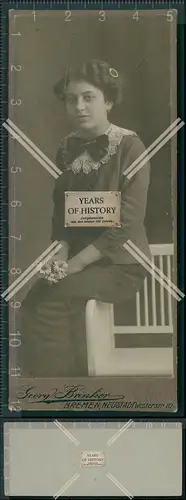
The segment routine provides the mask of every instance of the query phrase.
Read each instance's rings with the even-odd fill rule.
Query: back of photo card
[[[184,125],[181,107],[178,116],[177,97],[177,76],[184,81],[177,64],[177,45],[178,11],[147,7],[137,10],[126,7],[101,10],[94,8],[80,9],[50,8],[38,4],[34,11],[31,5],[9,10],[9,55],[8,116],[4,117],[3,130],[8,142],[8,157],[7,162],[9,194],[7,221],[9,227],[7,281],[2,294],[5,311],[8,307],[9,363],[9,411],[38,410],[177,412],[177,368],[180,362],[177,353],[177,330],[177,314],[184,301],[184,293],[177,279],[178,244],[177,235],[177,159],[179,154],[180,172],[183,167],[180,147]]]
[[[80,497],[92,498],[125,497],[129,498],[138,497],[158,497],[175,498],[182,497],[182,424],[178,422],[131,422],[67,422],[59,420],[51,422],[18,421],[4,424],[4,460],[6,464],[4,468],[4,496],[35,497],[67,498]]]

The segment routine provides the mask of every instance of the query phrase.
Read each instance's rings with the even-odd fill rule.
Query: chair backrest
[[[94,300],[88,300],[86,310],[86,327],[89,375],[109,376],[114,375],[128,375],[132,376],[143,375],[173,376],[173,347],[169,337],[173,335],[172,306],[172,298],[169,292],[164,289],[149,272],[142,289],[136,296],[136,322],[129,326],[126,325],[116,326],[114,319],[114,305],[109,303],[104,303]],[[171,280],[172,276],[174,248],[172,244],[165,245],[151,245],[151,250],[153,262],[160,268],[167,277]],[[166,341],[166,345],[159,344],[156,342],[162,340],[162,333],[169,333],[168,346]],[[155,334],[156,341],[154,345],[150,334],[150,344],[148,343],[149,333]],[[140,334],[146,334],[145,345],[143,338],[141,345]],[[122,345],[118,340],[118,335],[123,336]],[[135,334],[137,334],[138,339],[135,339]]]
[[[138,327],[143,326],[147,327],[150,326],[159,326],[163,327],[167,325],[172,329],[172,298],[170,293],[156,280],[155,276],[149,275],[145,279],[143,289],[136,294],[136,324]],[[173,268],[174,244],[154,244],[150,246],[152,256],[152,262],[166,275],[169,280],[172,280]]]

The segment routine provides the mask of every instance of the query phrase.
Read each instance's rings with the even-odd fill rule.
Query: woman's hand
[[[59,243],[61,243],[62,247],[60,248],[56,254],[54,254],[50,261],[55,260],[67,262],[68,258],[68,252],[69,248],[68,243],[64,241],[60,241]]]
[[[42,261],[38,266],[38,276],[39,278],[43,278],[47,280],[47,282],[54,283],[52,282],[57,283],[61,279],[67,275],[67,272],[65,268],[65,263],[67,263],[68,259],[68,252],[69,248],[68,243],[64,241],[60,241],[61,245],[62,245],[58,252],[53,255],[45,264]]]
[[[67,262],[68,260],[68,253],[69,247],[67,242],[65,241],[60,241],[57,243],[61,243],[62,246],[61,247],[58,251],[58,252],[53,255],[46,263],[50,265],[54,260],[63,262]]]
[[[81,271],[85,268],[92,263],[93,263],[102,258],[102,254],[100,252],[93,244],[89,245],[80,252],[75,256],[68,261],[68,266],[67,275],[73,274]]]
[[[70,259],[69,258],[67,272],[67,276],[71,274],[77,273],[83,270],[84,268],[85,267],[83,262],[76,256]]]

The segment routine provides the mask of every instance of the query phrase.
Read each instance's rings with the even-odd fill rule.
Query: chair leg
[[[113,329],[114,325],[113,318],[113,304],[99,302],[95,300],[88,300],[86,307],[86,330],[87,342],[88,364],[89,375],[92,376],[98,375],[101,371],[101,366],[107,362],[114,353],[115,346],[114,345],[114,340]]]

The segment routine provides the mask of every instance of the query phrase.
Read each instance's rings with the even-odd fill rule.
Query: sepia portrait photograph
[[[11,375],[17,366],[18,397],[21,408],[49,409],[38,393],[45,392],[49,401],[54,386],[61,394],[65,394],[65,387],[77,388],[85,396],[97,393],[97,397],[92,396],[92,406],[64,406],[62,396],[53,398],[50,409],[83,409],[176,411],[177,389],[176,359],[177,345],[176,317],[177,305],[184,295],[177,287],[176,219],[177,193],[177,138],[183,123],[177,115],[176,80],[176,11],[171,11],[171,17],[165,10],[71,10],[30,10],[9,10],[9,118],[5,124],[9,141],[9,191],[10,195],[9,226],[10,241],[9,248],[10,281],[8,294],[9,306],[9,322],[13,322],[17,340],[17,349],[10,343],[9,355],[10,373],[10,395],[14,392],[15,377]],[[72,391],[68,399],[76,400],[76,393]],[[101,403],[105,398],[113,403]]]

